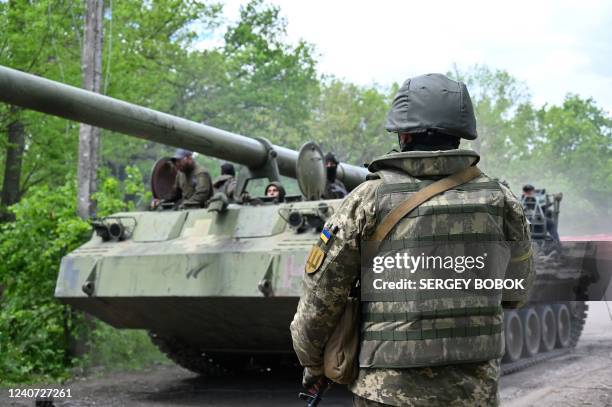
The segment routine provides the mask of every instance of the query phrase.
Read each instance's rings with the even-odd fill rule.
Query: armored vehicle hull
[[[106,220],[121,219],[131,237],[122,241],[104,241],[96,235],[87,243],[64,258],[61,265],[55,293],[57,298],[118,328],[150,330],[156,344],[167,354],[185,367],[201,373],[219,373],[219,362],[226,368],[239,368],[253,359],[267,366],[289,358],[292,352],[289,324],[297,307],[305,258],[318,234],[313,229],[297,234],[279,214],[308,211],[321,211],[320,202],[300,202],[276,205],[256,206],[231,205],[222,215],[201,209],[178,212],[138,212],[117,214]],[[331,214],[340,201],[325,201],[325,212]]]
[[[296,308],[305,256],[315,238],[314,232],[296,235],[278,215],[278,210],[290,212],[293,207],[304,203],[250,207],[231,206],[221,215],[201,209],[178,212],[142,212],[116,214],[117,218],[134,219],[135,229],[129,231],[132,237],[123,241],[105,242],[98,236],[63,259],[55,293],[57,297],[119,328],[147,329],[165,336],[173,336],[207,350],[287,352],[291,351],[288,324]]]

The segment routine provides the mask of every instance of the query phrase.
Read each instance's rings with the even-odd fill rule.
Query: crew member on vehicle
[[[235,199],[234,195],[236,186],[235,170],[233,164],[227,162],[221,165],[221,175],[215,178],[213,182],[214,192],[217,193],[221,193],[225,194],[227,198],[231,201]]]
[[[193,152],[185,149],[177,149],[173,158],[171,159],[177,169],[177,173],[174,185],[171,193],[167,196],[160,200],[153,200],[152,207],[157,208],[160,204],[168,202],[174,202],[177,209],[202,208],[206,206],[207,202],[212,195],[213,189],[211,178],[207,171],[193,160]]]
[[[268,184],[265,189],[265,196],[269,198],[273,198],[277,202],[283,202],[286,194],[285,190],[281,183],[276,181],[273,181]]]
[[[326,177],[326,185],[324,193],[322,197],[324,199],[339,199],[344,198],[347,194],[347,189],[341,181],[337,179],[337,169],[339,163],[335,156],[332,152],[328,152],[325,157]]]
[[[543,213],[546,219],[546,229],[551,238],[556,242],[560,242],[560,237],[558,233],[557,223],[555,220],[554,212],[551,208],[554,204],[554,202],[543,202],[540,206]],[[522,197],[523,203],[525,200],[525,198],[530,198],[536,201],[537,204],[536,190],[534,186],[530,184],[525,184],[522,189],[523,192]],[[560,201],[563,197],[563,193],[557,193],[552,195],[556,201]]]

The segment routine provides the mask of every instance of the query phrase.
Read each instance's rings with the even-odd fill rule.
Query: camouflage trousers
[[[356,407],[388,407],[389,405],[387,404],[379,403],[375,401],[371,400],[355,395],[353,397],[353,406]]]
[[[432,367],[401,369],[391,369],[361,368],[358,377],[348,388],[355,394],[354,406],[402,406],[419,407],[448,406],[460,407],[485,406],[499,406],[498,385],[500,362],[498,358],[487,362]]]
[[[353,395],[353,406],[356,407],[395,407],[389,404],[381,403],[361,397],[357,395]],[[468,405],[478,407],[493,407],[497,404],[471,404],[471,402],[467,402],[466,406]]]

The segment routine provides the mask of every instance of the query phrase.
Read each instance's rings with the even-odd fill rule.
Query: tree
[[[219,25],[221,7],[215,3],[196,1],[162,0],[153,3],[143,0],[125,2],[114,2],[113,7],[108,9],[105,22],[106,46],[104,57],[104,94],[175,115],[182,115],[181,97],[195,78],[189,75],[191,61],[189,56],[195,41]],[[147,177],[153,161],[169,153],[171,149],[162,145],[119,134],[103,131],[104,136],[102,140],[101,165],[110,169],[112,174],[122,180],[126,177],[126,165],[136,165]]]
[[[101,88],[102,66],[103,24],[104,0],[86,0],[86,6],[84,38],[81,57],[82,75],[82,88],[99,94]],[[98,156],[100,129],[86,124],[80,124],[79,135],[79,146],[77,178],[78,187],[77,192],[77,212],[81,218],[85,219],[93,214],[93,206],[90,196],[96,192],[96,175],[98,164]]]
[[[485,169],[495,166],[496,171],[503,173],[517,160],[521,160],[523,155],[526,151],[526,137],[524,123],[517,122],[517,117],[525,117],[531,107],[528,90],[525,84],[520,82],[504,70],[494,70],[486,66],[476,65],[462,72],[455,66],[454,72],[450,72],[449,76],[466,83],[472,99],[477,121],[478,138],[471,142],[462,141],[464,146],[472,148],[481,155],[480,166]]]
[[[610,219],[609,199],[612,193],[612,118],[591,99],[569,94],[561,105],[545,105],[538,109],[531,104],[528,89],[505,71],[495,70],[482,66],[477,66],[460,73],[456,68],[455,76],[467,83],[474,104],[478,125],[479,138],[475,142],[461,144],[476,149],[481,155],[480,165],[489,175],[502,178],[510,182],[514,191],[519,191],[523,184],[529,183],[548,192],[564,192],[560,229],[562,233],[587,233],[608,230],[612,225],[601,220]]]
[[[310,121],[308,134],[322,145],[325,150],[334,152],[340,160],[360,165],[391,150],[397,141],[394,135],[388,134],[384,128],[385,119],[390,106],[391,99],[396,89],[394,88],[386,95],[375,87],[361,87],[332,78],[323,84],[321,94]]]
[[[51,188],[47,185],[35,185],[24,198],[10,209],[15,215],[15,221],[0,225],[0,256],[3,260],[0,264],[0,287],[3,287],[5,296],[1,298],[0,317],[0,364],[0,385],[23,383],[36,377],[39,382],[66,377],[73,362],[74,338],[83,339],[86,325],[83,321],[83,316],[76,313],[53,297],[57,268],[63,256],[78,247],[91,236],[91,225],[76,215],[76,185],[74,169],[59,187]],[[128,178],[124,184],[111,177],[102,178],[100,191],[94,195],[101,215],[107,215],[112,212],[131,209],[140,201],[149,199],[138,170],[134,168],[127,168]]]
[[[267,137],[270,141],[297,149],[307,135],[306,123],[318,92],[318,81],[312,47],[303,40],[294,45],[286,43],[286,21],[282,18],[278,7],[267,5],[259,0],[254,0],[241,7],[239,22],[227,28],[224,36],[225,44],[219,49],[191,52],[180,77],[180,82],[187,84],[179,99],[178,106],[182,116],[250,137]]]
[[[568,94],[561,106],[544,106],[536,113],[537,135],[529,141],[532,147],[530,168],[532,172],[563,191],[565,196],[563,207],[567,224],[564,230],[577,232],[592,231],[609,231],[612,226],[610,221],[612,213],[609,203],[612,192],[612,117],[595,103],[591,98],[584,99],[576,95]]]
[[[23,0],[12,0],[0,3],[0,19],[3,23],[3,31],[0,40],[0,64],[65,82],[74,83],[79,71],[71,68],[68,62],[74,57],[72,53],[80,37],[72,35],[75,21],[70,16],[75,13],[79,14],[78,7],[69,2],[54,0],[27,1]],[[0,145],[3,149],[0,166],[4,173],[2,189],[2,205],[6,206],[17,202],[30,187],[47,180],[48,169],[43,165],[49,154],[59,157],[70,143],[64,138],[67,126],[60,119],[45,118],[41,115],[2,105],[0,109],[0,128],[6,131],[7,139],[0,138]],[[48,167],[54,168],[58,161]]]
[[[2,193],[1,192],[0,207],[6,208],[18,201],[21,194],[20,187],[21,171],[23,152],[25,144],[24,124],[17,118],[13,121],[9,121],[7,128],[7,137],[6,157]],[[0,210],[0,221],[11,219],[10,214]],[[19,109],[12,108],[8,111],[13,115],[18,116]]]
[[[178,94],[186,87],[176,81],[178,74],[173,65],[180,67],[188,54],[190,47],[200,33],[217,25],[220,8],[217,4],[194,1],[164,0],[153,3],[144,0],[127,2],[110,2],[104,18],[106,45],[103,54],[103,75],[102,92],[123,99],[158,109],[172,112]],[[79,59],[83,41],[80,35],[84,18],[84,3],[65,0],[13,0],[0,3],[0,21],[7,22],[0,38],[0,64],[77,86],[82,85]],[[59,186],[76,161],[79,124],[37,113],[18,109],[13,112],[6,105],[0,105],[0,174],[6,173],[6,155],[14,156],[14,150],[24,152],[21,158],[12,162],[21,162],[21,171],[10,171],[12,188],[2,187],[3,191],[16,190],[15,185],[19,186],[18,200],[34,185],[45,183],[51,186]],[[126,136],[112,134],[102,143],[100,163],[111,168],[113,174],[125,178],[125,165],[136,163],[141,170],[148,172],[153,158],[161,156],[165,147]],[[9,125],[15,122],[23,123],[24,143],[20,148],[6,150],[16,145],[5,136]]]

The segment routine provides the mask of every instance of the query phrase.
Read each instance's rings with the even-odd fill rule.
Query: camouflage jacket
[[[313,273],[305,273],[303,291],[291,328],[294,348],[302,365],[309,368],[313,374],[322,374],[322,356],[326,342],[337,323],[341,314],[351,286],[360,273],[360,250],[362,241],[367,241],[376,225],[375,193],[382,184],[382,179],[373,179],[363,183],[349,194],[327,223],[336,230],[332,240],[326,247],[326,256],[319,268]],[[358,377],[349,388],[354,393],[367,399],[394,406],[469,405],[498,405],[497,384],[499,373],[499,360],[492,360],[488,362],[423,368],[395,369],[360,368]],[[423,158],[423,154],[405,153],[399,169],[405,173],[407,182],[427,178],[445,176],[458,171],[474,163],[479,158],[475,153],[469,152],[470,159],[463,156],[438,156],[430,152],[430,158]],[[503,209],[505,239],[511,241],[529,241],[529,230],[520,203],[507,187],[500,185],[504,195]],[[512,274],[525,277],[530,286],[534,278],[532,262],[530,258]]]
[[[185,208],[198,208],[205,207],[208,200],[212,196],[213,188],[211,178],[208,172],[202,167],[195,163],[193,170],[188,173],[178,171],[173,189],[173,194],[165,199],[167,201],[180,201],[180,207]]]

